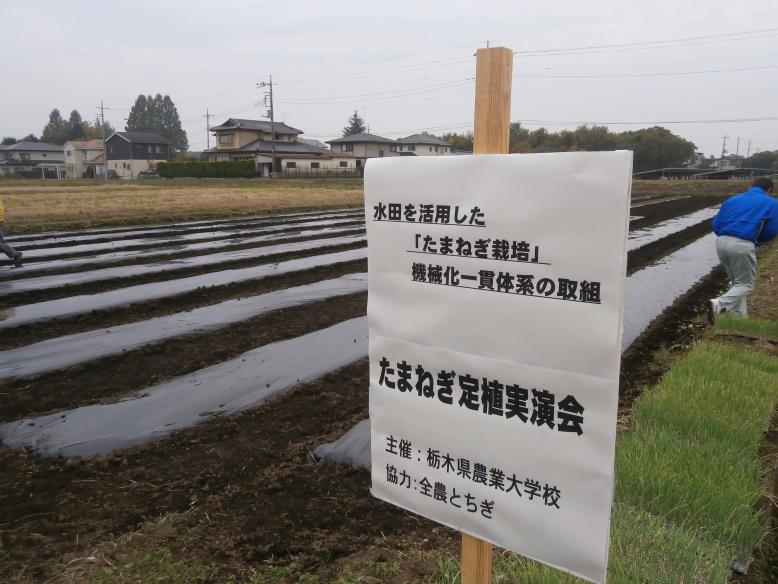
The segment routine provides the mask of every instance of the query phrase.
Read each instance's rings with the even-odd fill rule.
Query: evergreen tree
[[[165,95],[162,100],[161,105],[161,114],[162,126],[164,130],[161,134],[170,140],[174,148],[179,151],[188,151],[188,141],[186,133],[182,128],[179,116],[175,105],[169,95]]]
[[[42,132],[41,141],[43,142],[61,145],[65,143],[69,137],[68,129],[58,109],[55,108],[51,111],[49,121]]]
[[[40,142],[40,139],[31,133],[21,139],[20,141],[23,142]]]
[[[146,131],[154,131],[158,133],[162,133],[160,131],[163,126],[162,113],[162,105],[163,99],[162,95],[158,93],[155,97],[147,96],[147,126],[152,129]]]
[[[176,106],[169,95],[158,94],[154,96],[147,96],[139,95],[128,116],[126,131],[153,132],[169,139],[174,149],[184,151],[188,149],[188,143],[186,132],[182,129]]]
[[[77,110],[73,110],[70,115],[70,117],[66,125],[70,140],[79,140],[84,138],[85,132],[82,118],[80,114]]]
[[[128,131],[147,131],[148,102],[147,97],[141,94],[137,98],[131,109],[127,119],[127,123],[125,129]]]
[[[348,120],[348,125],[343,128],[343,137],[357,134],[365,132],[366,128],[363,119],[359,115],[357,110],[355,110],[351,117]]]
[[[16,139],[12,137],[3,137],[2,142],[0,142],[0,145],[11,145],[17,143]]]

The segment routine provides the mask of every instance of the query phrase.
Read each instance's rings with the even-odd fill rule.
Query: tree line
[[[630,150],[634,152],[633,168],[635,172],[660,168],[684,166],[696,151],[694,143],[674,134],[668,129],[658,126],[643,129],[620,132],[612,132],[607,127],[594,125],[590,126],[584,125],[572,130],[562,130],[554,133],[545,128],[532,130],[522,127],[520,123],[512,123],[510,127],[510,141],[509,152],[514,153],[586,151]],[[473,138],[472,132],[446,134],[440,137],[455,149],[472,150]]]
[[[530,131],[519,123],[511,123],[510,128],[510,153],[588,151],[631,150],[635,153],[633,163],[635,172],[660,168],[684,166],[695,152],[695,144],[675,134],[665,128],[657,126],[649,128],[619,132],[611,132],[607,127],[594,125],[590,126],[584,125],[573,130],[549,131],[545,127]],[[452,132],[439,137],[457,150],[472,151],[473,145],[473,132],[458,133]],[[364,132],[366,128],[364,121],[355,109],[342,131],[343,137]]]
[[[169,139],[175,149],[182,152],[188,150],[188,141],[186,133],[182,128],[176,107],[169,95],[158,94],[154,96],[139,95],[131,109],[126,122],[125,131],[153,132]],[[78,110],[73,110],[67,120],[62,117],[59,109],[54,108],[49,115],[49,120],[41,132],[40,137],[30,134],[18,140],[12,137],[3,137],[2,146],[21,142],[43,142],[56,145],[62,145],[69,140],[92,140],[110,136],[116,129],[108,122],[101,123],[99,118],[92,122],[83,119]]]

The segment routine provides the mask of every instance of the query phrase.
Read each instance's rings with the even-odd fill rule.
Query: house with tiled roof
[[[400,155],[433,156],[447,155],[451,154],[451,146],[443,140],[425,132],[416,134],[403,138],[397,140],[398,152]]]
[[[116,132],[106,139],[107,170],[110,176],[113,171],[120,178],[137,178],[143,174],[156,172],[156,162],[169,160],[171,145],[168,139],[156,133],[144,132],[127,131],[123,132]]]
[[[396,156],[436,156],[452,154],[451,146],[442,140],[425,132],[398,139],[392,139],[365,132],[334,139],[327,142],[334,152],[348,152],[354,155],[358,169],[362,169],[367,159]]]
[[[67,178],[81,178],[85,176],[85,172],[89,169],[88,173],[93,177],[98,176],[102,176],[103,170],[103,164],[104,142],[100,139],[84,141],[71,140],[65,143],[63,147],[64,151],[65,173]]]
[[[215,137],[215,146],[205,151],[202,157],[210,161],[251,160],[255,162],[257,173],[261,176],[270,176],[271,172],[282,175],[293,176],[320,176],[327,172],[338,173],[354,172],[355,168],[354,156],[348,153],[336,153],[330,150],[325,150],[298,137],[304,132],[281,122],[272,123],[264,120],[255,120],[230,118],[223,123],[210,129]]]
[[[398,144],[395,140],[367,132],[363,132],[327,141],[332,151],[338,153],[348,153],[354,156],[357,169],[361,172],[367,159],[394,156],[398,155]]]
[[[0,146],[0,175],[5,176],[20,174],[37,175],[38,170],[41,169],[41,177],[45,176],[43,169],[48,168],[57,173],[64,172],[63,147],[39,142],[18,142],[14,144]]]

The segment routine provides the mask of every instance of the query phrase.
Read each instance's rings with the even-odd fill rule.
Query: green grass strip
[[[701,530],[708,539],[733,548],[740,559],[748,558],[766,531],[766,521],[752,510],[764,488],[758,449],[778,400],[778,360],[764,353],[740,348],[703,342],[696,345],[688,357],[671,369],[656,389],[646,394],[636,406],[629,431],[621,437],[617,446],[617,500]]]
[[[778,340],[778,323],[767,319],[750,318],[737,318],[725,313],[717,316],[714,329],[718,333],[738,333],[767,339]]]
[[[695,345],[686,358],[671,369],[656,388],[646,392],[634,407],[630,429],[617,440],[616,467],[616,502],[613,508],[608,582],[617,584],[699,582],[727,582],[733,560],[746,561],[768,530],[767,520],[753,510],[764,489],[763,467],[757,451],[778,402],[778,359],[751,349],[701,342]],[[569,584],[582,580],[506,552],[495,559],[495,583],[528,582],[535,584]],[[459,580],[457,561],[451,559],[441,563],[437,584],[456,584]]]

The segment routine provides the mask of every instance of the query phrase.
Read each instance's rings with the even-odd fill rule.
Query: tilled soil
[[[174,536],[164,540],[178,558],[219,566],[219,580],[249,574],[268,563],[291,564],[333,582],[338,564],[358,558],[395,558],[412,550],[453,549],[457,534],[369,497],[370,476],[366,471],[311,461],[310,453],[320,444],[335,440],[368,414],[368,372],[366,359],[235,416],[204,419],[202,424],[151,443],[90,460],[43,459],[18,449],[0,448],[0,582],[76,581],[86,557],[112,537],[124,534],[162,516],[181,514]],[[273,312],[214,332],[176,339],[40,376],[1,383],[0,419],[4,420],[118,398],[136,390],[236,356],[268,342],[295,337],[365,313],[365,294],[355,294],[300,307]],[[241,284],[196,290],[173,298],[15,328],[0,336],[0,349],[24,345],[42,339],[144,319],[366,270],[366,261],[361,260]],[[699,315],[705,301],[723,281],[719,270],[697,285],[641,336],[622,362],[620,413],[625,417],[634,398],[663,374],[668,364],[655,356],[687,344],[701,331]],[[695,226],[629,254],[630,272],[646,265],[700,235],[702,227]],[[436,568],[434,558],[420,559],[416,556],[388,581],[403,582],[431,574]],[[678,201],[670,214],[658,203],[653,216],[640,212],[651,224],[711,204],[695,196],[692,204]]]
[[[323,242],[321,247],[302,251],[287,252],[264,256],[237,260],[204,266],[194,266],[186,268],[121,278],[115,278],[80,284],[75,284],[40,290],[34,290],[6,295],[0,298],[0,309],[10,308],[21,305],[35,303],[83,294],[92,294],[105,291],[152,282],[157,282],[178,279],[201,274],[231,269],[237,269],[274,263],[321,254],[324,250],[332,253],[366,246],[364,241],[358,241],[353,243],[334,245]]]
[[[195,549],[180,549],[180,553],[218,561],[228,573],[242,573],[270,559],[281,564],[290,563],[324,574],[340,559],[368,549],[449,549],[456,544],[456,534],[370,498],[368,472],[310,460],[310,454],[317,445],[336,439],[367,415],[368,362],[362,361],[298,388],[258,408],[234,416],[214,419],[156,442],[92,460],[42,459],[20,450],[0,449],[0,464],[11,481],[4,481],[0,540],[9,554],[0,575],[11,578],[28,564],[33,582],[54,575],[65,561],[87,553],[103,537],[136,529],[142,522],[169,513],[183,513],[194,508],[186,517],[186,530],[198,535]],[[644,336],[645,347],[669,349],[690,341],[699,330],[698,309],[713,288],[721,284],[720,274],[707,280],[675,307],[674,317]],[[667,364],[655,361],[647,348],[624,357],[620,410],[623,415],[642,388],[659,380]],[[350,303],[353,311],[364,311],[364,295],[353,295]],[[419,569],[434,570],[434,564]]]
[[[147,519],[195,508],[189,528],[204,534],[196,546],[207,563],[214,560],[237,573],[270,558],[282,562],[293,561],[307,569],[390,541],[399,548],[418,544],[423,535],[431,549],[451,546],[453,533],[369,497],[369,473],[344,466],[312,462],[309,453],[320,443],[335,439],[367,414],[368,369],[366,360],[302,386],[260,408],[222,419],[212,420],[149,445],[128,449],[107,457],[85,461],[44,460],[20,450],[0,449],[0,464],[4,472],[0,541],[9,554],[0,567],[0,577],[12,580],[26,568],[29,581],[41,581],[56,574],[63,560],[90,549],[103,536],[131,531]]]
[[[364,272],[368,269],[365,259],[324,266],[290,274],[247,281],[229,285],[199,288],[185,294],[163,298],[148,302],[81,314],[49,321],[35,322],[6,330],[0,336],[0,350],[29,344],[48,338],[52,338],[98,328],[104,328],[211,305],[224,300],[239,298],[340,276],[349,273]],[[302,258],[315,253],[308,251]],[[347,246],[351,248],[360,246]]]
[[[0,383],[0,392],[5,394],[0,407],[0,421],[7,421],[44,413],[50,410],[69,408],[119,399],[134,391],[155,385],[215,363],[226,361],[254,348],[274,342],[304,335],[365,314],[367,295],[363,293],[331,299],[294,308],[277,310],[218,330],[212,333],[174,338],[126,353],[86,362],[35,377]]]

